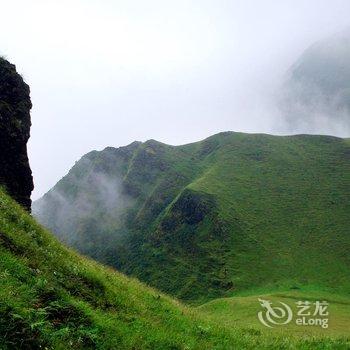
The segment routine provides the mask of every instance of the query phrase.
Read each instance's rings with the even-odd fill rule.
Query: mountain
[[[311,132],[324,132],[341,135],[348,136],[350,132],[350,30],[347,30],[324,40],[317,42],[307,49],[289,70],[280,93],[280,106],[284,116],[292,131],[307,130]]]
[[[26,152],[26,142],[29,136],[30,120],[29,113],[30,107],[29,90],[12,65],[2,59],[0,63],[0,93],[1,141],[0,156],[1,163],[0,206],[0,348],[5,350],[20,349],[32,350],[43,349],[98,349],[102,350],[115,349],[282,349],[288,344],[289,349],[317,349],[334,348],[345,349],[350,346],[346,327],[349,323],[349,298],[317,292],[317,296],[332,302],[332,326],[325,334],[315,327],[307,328],[300,337],[293,327],[283,332],[269,332],[256,322],[245,324],[233,322],[227,317],[232,308],[232,300],[223,301],[218,300],[195,309],[187,307],[172,298],[118,272],[79,255],[59,242],[28,213],[32,180]],[[143,186],[137,188],[137,184],[147,182],[150,190],[155,179],[166,172],[163,178],[175,179],[167,163],[174,154],[169,147],[152,141],[143,154],[141,149],[145,144],[136,143],[120,150],[109,149],[107,158],[99,159],[102,153],[94,152],[85,157],[76,167],[86,174],[74,170],[68,199],[57,194],[55,206],[66,217],[69,227],[76,228],[78,218],[84,224],[87,215],[98,214],[106,220],[101,227],[117,223],[124,224],[128,222],[126,215],[136,218],[136,209],[148,193]],[[191,225],[202,222],[217,210],[214,198],[208,194],[195,194],[190,191],[186,194],[184,223]],[[256,314],[257,303],[251,299],[240,298],[235,301],[234,313],[239,317],[243,305],[248,305],[249,323],[252,311]],[[117,182],[111,175],[118,171],[132,174],[128,182],[123,181]],[[168,149],[168,158],[158,161],[155,151],[156,147]],[[188,166],[187,155],[178,153],[176,165]],[[109,162],[116,157],[127,162],[136,162],[136,167],[133,171],[122,162]],[[183,207],[174,200],[174,211],[169,206],[169,215],[181,213]],[[143,173],[137,169],[139,162],[152,167]],[[188,168],[188,176],[198,174],[200,169],[192,167],[195,171]],[[294,291],[292,297],[304,298],[304,290],[299,293]],[[79,210],[78,217],[67,210]],[[101,204],[102,208],[93,208],[92,204]],[[180,217],[166,223],[173,225]],[[178,232],[175,224],[170,232]],[[105,231],[101,239],[109,237]],[[85,178],[74,187],[79,178]],[[169,191],[175,183],[169,182]],[[147,208],[138,212],[147,214]],[[284,301],[290,294],[281,296]],[[145,222],[141,215],[139,222]],[[70,208],[73,198],[75,205]],[[66,233],[67,240],[72,237]]]
[[[86,254],[183,300],[196,303],[259,288],[300,288],[304,286],[314,286],[346,294],[350,287],[349,185],[350,167],[350,140],[327,136],[298,135],[294,136],[278,136],[224,132],[195,143],[181,146],[171,146],[152,140],[143,143],[135,142],[125,147],[115,148],[109,147],[102,151],[93,151],[84,156],[57,185],[33,205],[33,212],[40,222],[52,230],[60,240]]]
[[[21,204],[30,211],[31,203],[30,196],[34,186],[30,167],[27,154],[27,143],[29,136],[31,123],[30,116],[31,102],[29,94],[29,86],[25,83],[20,75],[16,71],[16,67],[4,59],[0,57],[0,156],[0,184],[6,187],[7,191]]]

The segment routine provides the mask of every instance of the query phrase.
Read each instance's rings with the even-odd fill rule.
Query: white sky
[[[33,105],[31,138],[29,144],[29,153],[36,187],[33,198],[37,199],[60,179],[82,155],[94,149],[100,150],[107,146],[123,146],[135,140],[144,141],[151,138],[171,144],[180,144],[199,140],[217,132],[229,130],[251,132],[280,132],[275,126],[276,112],[271,101],[271,95],[284,73],[306,47],[318,40],[350,26],[350,0],[344,0],[146,0],[54,0],[0,0],[0,53],[15,64],[30,86]]]

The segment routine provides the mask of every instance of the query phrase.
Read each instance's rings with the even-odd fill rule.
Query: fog
[[[44,225],[49,228],[64,242],[70,245],[75,244],[82,248],[80,232],[86,233],[87,229],[84,225],[84,220],[88,222],[90,228],[94,226],[94,218],[98,218],[108,227],[107,222],[112,221],[116,229],[117,223],[124,211],[130,207],[134,202],[131,197],[124,193],[122,189],[122,180],[115,174],[108,174],[97,169],[89,158],[85,157],[79,161],[79,168],[81,171],[78,176],[74,171],[69,172],[65,181],[65,185],[60,183],[33,204],[33,215]],[[76,189],[77,183],[79,188],[73,196],[71,195],[72,187]],[[66,188],[67,184],[71,184],[71,187]],[[97,232],[101,235],[104,232]]]
[[[72,0],[68,1],[32,0],[12,0],[1,3],[0,42],[0,53],[15,64],[30,86],[33,104],[31,137],[29,145],[29,154],[35,181],[34,199],[38,198],[56,183],[82,155],[94,149],[100,150],[107,146],[122,146],[137,140],[155,139],[169,144],[181,144],[198,140],[220,131],[262,132],[280,134],[291,132],[281,118],[281,112],[276,103],[276,95],[284,75],[305,49],[315,42],[350,26],[350,2],[346,0],[229,0],[126,1],[110,0]],[[342,135],[343,127],[328,129],[327,116],[320,116],[326,120],[318,132]],[[310,132],[310,125],[299,126],[297,132]]]

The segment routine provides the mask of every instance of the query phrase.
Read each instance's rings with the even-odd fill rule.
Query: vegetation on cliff
[[[182,146],[170,146],[152,140],[115,149],[111,148],[85,155],[57,185],[34,205],[34,214],[62,240],[85,254],[119,269],[181,299],[196,303],[223,296],[231,296],[238,292],[259,287],[299,287],[307,285],[317,285],[344,293],[350,289],[350,260],[348,252],[350,248],[348,187],[350,172],[349,158],[350,152],[348,140],[327,136],[302,135],[281,137],[227,132],[215,135],[203,141]]]

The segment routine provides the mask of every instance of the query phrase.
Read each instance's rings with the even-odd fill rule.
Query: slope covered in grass
[[[320,349],[329,348],[346,349],[349,345],[349,339],[342,337],[307,336],[303,337],[275,335],[249,327],[236,327],[234,323],[226,326],[221,322],[217,323],[204,313],[192,310],[135,280],[126,277],[119,273],[80,256],[65,247],[39,225],[22,209],[0,190],[0,349],[175,349]]]
[[[273,325],[269,330],[272,336],[274,334],[294,335],[303,336],[307,335],[322,336],[340,336],[349,337],[350,311],[350,297],[345,295],[341,296],[313,288],[298,290],[288,290],[272,291],[268,292],[264,291],[255,291],[253,295],[251,293],[233,297],[216,299],[198,307],[198,310],[209,319],[226,326],[230,328],[235,327],[250,327],[262,331],[266,331],[266,326],[261,323],[257,317],[258,312],[262,310],[259,300],[267,300],[273,303],[272,306],[280,306],[282,302],[290,306],[293,312],[293,318],[291,322],[285,325]],[[298,317],[299,310],[296,304],[300,301],[307,301],[311,303],[310,309],[307,311],[312,319],[315,308],[314,303],[318,301],[327,301],[328,305],[325,311],[328,315],[323,317],[317,316],[315,317],[326,321],[326,326],[309,324],[299,325],[295,322]]]
[[[207,331],[207,325],[196,320],[186,308],[162,294],[120,274],[79,256],[63,246],[44,230],[25,212],[7,196],[0,192],[0,273],[1,277],[0,298],[0,349],[8,348],[39,349],[40,347],[93,349],[98,348],[112,349],[135,348],[194,348],[196,344],[204,346],[214,346],[219,342],[225,345],[228,334],[218,331]]]
[[[95,151],[85,155],[57,185],[34,205],[34,213],[43,224],[52,229],[59,238],[86,254],[115,267],[183,300],[198,302],[222,296],[230,296],[237,292],[258,287],[285,288],[315,285],[346,294],[350,289],[350,269],[349,202],[350,150],[348,141],[336,137],[303,135],[281,137],[266,135],[227,132],[215,135],[199,142],[182,146],[170,146],[152,140],[119,148],[108,148],[100,152]]]

